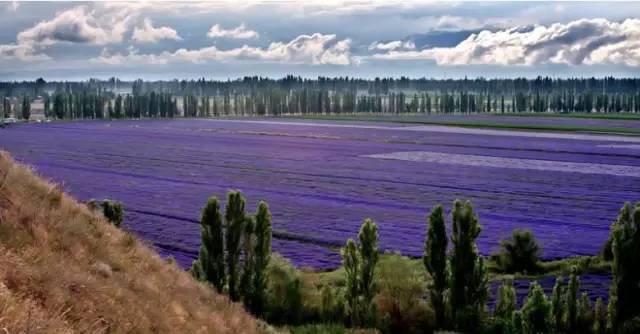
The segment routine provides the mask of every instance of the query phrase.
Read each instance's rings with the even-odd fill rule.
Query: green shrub
[[[89,208],[94,211],[100,211],[105,218],[112,224],[119,228],[124,218],[124,210],[123,206],[121,202],[112,200],[106,199],[100,202],[94,199],[91,199],[86,203]]]
[[[321,303],[319,313],[320,318],[325,322],[330,323],[335,323],[343,321],[344,311],[344,302],[342,298],[336,289],[332,288],[328,285],[324,285],[321,290]]]
[[[417,270],[409,258],[398,255],[389,255],[379,262],[377,270],[377,283],[379,290],[375,300],[379,313],[384,317],[383,332],[396,333],[419,333],[430,332],[435,329],[435,316],[428,303],[421,298],[427,294],[423,273]]]
[[[290,262],[276,253],[272,254],[266,271],[267,275],[267,283],[265,313],[265,318],[269,323],[278,324],[299,324],[303,316],[303,306],[301,286],[301,280],[295,267],[292,266]]]
[[[505,239],[501,241],[501,245],[502,251],[498,258],[500,267],[506,272],[513,273],[517,272],[528,273],[536,273],[539,269],[539,260],[540,248],[535,237],[530,230],[515,229],[509,239]]]

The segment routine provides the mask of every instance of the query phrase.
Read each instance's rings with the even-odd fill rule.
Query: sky
[[[50,80],[78,80],[113,77],[153,80],[180,78],[232,79],[244,76],[280,77],[290,74],[313,78],[318,76],[442,78],[482,77],[580,77],[601,76],[636,77],[640,71],[640,2],[444,2],[422,1],[313,1],[153,2],[14,2],[0,2],[0,80],[33,80],[40,77]]]

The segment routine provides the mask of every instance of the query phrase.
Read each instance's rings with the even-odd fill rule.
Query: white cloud
[[[149,18],[145,18],[142,25],[139,27],[135,27],[132,36],[132,40],[143,43],[155,43],[163,39],[178,40],[182,39],[177,32],[177,31],[169,27],[164,26],[156,28],[157,27],[153,27],[153,22]]]
[[[267,48],[249,46],[245,45],[241,47],[226,50],[222,50],[214,46],[197,49],[188,49],[182,48],[172,52],[165,51],[159,54],[140,54],[135,50],[131,50],[126,55],[119,53],[112,54],[104,50],[102,54],[98,57],[91,59],[92,62],[112,65],[143,64],[149,63],[158,64],[164,64],[172,62],[204,63],[208,61],[230,61],[251,60],[269,62],[277,62],[297,64],[317,64],[348,65],[356,62],[351,56],[350,51],[351,39],[337,40],[336,35],[325,35],[317,33],[312,35],[301,35],[286,43],[280,42],[271,43]]]
[[[396,40],[398,41],[382,42],[377,41],[371,44],[368,48],[370,50],[377,50],[386,51],[402,49],[415,49],[415,44],[411,41],[404,41]]]
[[[27,44],[50,45],[60,42],[81,43],[100,45],[112,43],[118,43],[122,41],[124,33],[128,30],[131,21],[135,15],[127,11],[113,11],[96,15],[95,9],[89,9],[88,6],[82,5],[58,13],[53,19],[46,21],[41,21],[31,28],[18,33],[17,40],[19,44]]]
[[[246,28],[244,22],[237,27],[232,29],[226,29],[222,28],[219,24],[212,26],[207,34],[208,38],[219,38],[221,37],[226,38],[241,39],[258,38],[259,34],[255,31]]]
[[[37,53],[34,47],[30,45],[12,44],[6,44],[4,45],[0,45],[0,59],[4,60],[15,59],[23,61],[39,61],[51,59],[46,55]]]
[[[139,54],[137,49],[129,46],[127,55],[123,55],[122,53],[112,53],[106,48],[102,50],[100,56],[90,59],[91,62],[109,65],[121,65],[160,64],[165,64],[169,61],[164,55],[144,54]]]
[[[574,65],[619,64],[630,66],[640,66],[640,19],[628,19],[621,22],[612,22],[605,19],[580,19],[566,24],[558,23],[547,26],[519,27],[493,32],[487,30],[472,35],[452,48],[434,48],[417,51],[404,51],[392,50],[386,53],[373,55],[372,59],[403,60],[433,59],[439,65],[461,65],[476,64],[499,65],[520,65],[529,66],[549,63]]]

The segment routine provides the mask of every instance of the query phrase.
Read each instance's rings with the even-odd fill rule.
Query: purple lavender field
[[[532,229],[543,247],[543,257],[548,259],[598,253],[608,235],[609,228],[623,202],[640,200],[640,137],[505,131],[432,126],[405,126],[383,123],[315,122],[266,120],[178,120],[56,123],[16,125],[0,131],[0,147],[12,153],[16,159],[33,165],[40,174],[63,184],[64,188],[79,199],[110,198],[123,201],[126,211],[125,226],[151,242],[165,255],[171,255],[186,267],[196,255],[200,241],[197,220],[207,197],[214,194],[223,200],[228,189],[240,189],[246,197],[252,211],[259,200],[268,200],[274,219],[274,249],[299,266],[323,270],[338,267],[340,260],[337,249],[350,237],[355,237],[362,220],[370,216],[379,225],[381,248],[413,256],[421,255],[428,210],[437,203],[443,203],[448,211],[454,198],[468,199],[473,202],[484,228],[478,243],[484,255],[496,250],[499,241],[517,227]]]

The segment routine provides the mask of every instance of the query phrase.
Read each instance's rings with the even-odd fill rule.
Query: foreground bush
[[[380,262],[377,269],[378,279],[377,284],[379,288],[376,298],[377,308],[381,317],[380,326],[384,333],[419,333],[432,332],[435,328],[435,316],[428,303],[421,297],[427,295],[426,286],[424,282],[424,272],[417,269],[411,259],[398,255],[390,255]]]
[[[299,274],[295,267],[287,260],[277,254],[273,254],[266,269],[266,273],[268,278],[267,283],[265,313],[265,317],[268,322],[276,324],[299,324],[303,316],[303,305],[301,288],[302,284]]]
[[[100,211],[107,220],[115,226],[119,228],[124,218],[124,210],[123,206],[121,202],[112,200],[106,199],[100,202],[94,199],[92,199],[87,202],[87,206],[91,209],[95,211]]]

